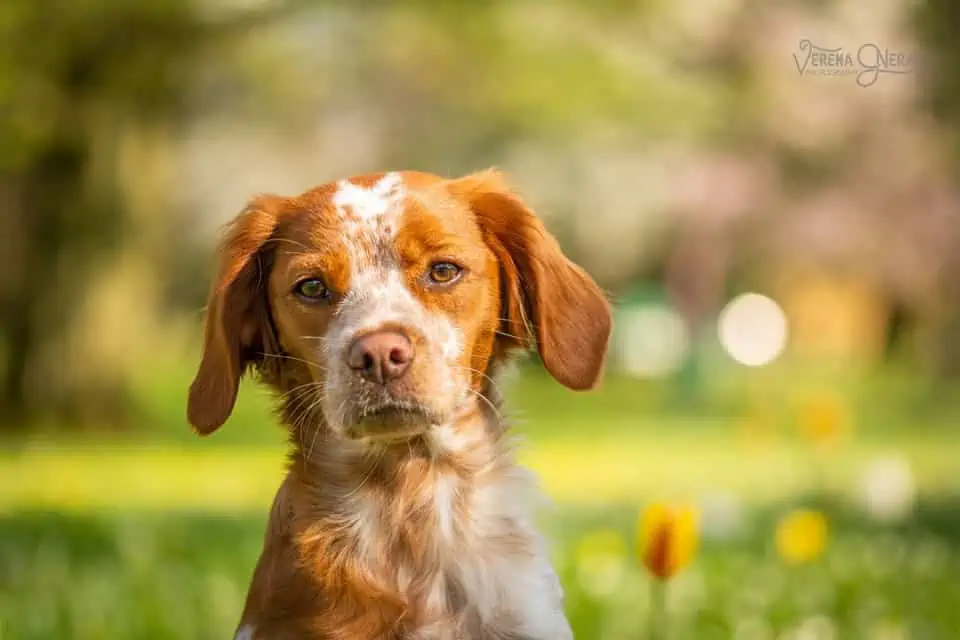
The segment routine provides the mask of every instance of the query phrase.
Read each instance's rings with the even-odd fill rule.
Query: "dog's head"
[[[282,392],[296,395],[304,410],[319,409],[333,433],[350,438],[405,438],[448,422],[485,390],[491,369],[513,349],[536,346],[547,370],[561,383],[575,390],[593,387],[600,375],[611,325],[609,305],[592,278],[563,255],[557,243],[527,206],[509,191],[499,173],[488,171],[451,181],[414,171],[363,176],[319,187],[295,198],[262,197],[255,200],[233,221],[221,250],[219,273],[213,284],[208,307],[203,358],[189,395],[188,418],[199,434],[209,434],[226,421],[233,407],[241,374],[251,365]]]

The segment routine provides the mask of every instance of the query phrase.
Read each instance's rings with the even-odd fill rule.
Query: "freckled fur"
[[[240,375],[250,366],[278,393],[280,416],[290,433],[289,471],[274,501],[237,637],[270,638],[437,640],[561,640],[572,636],[563,613],[560,587],[532,518],[534,486],[528,474],[515,465],[500,412],[500,398],[493,376],[513,350],[536,343],[550,372],[573,389],[591,387],[599,376],[610,327],[608,305],[594,283],[565,257],[531,212],[490,171],[453,181],[413,172],[365,175],[320,187],[293,199],[271,197],[254,201],[235,221],[223,245],[220,273],[212,290],[203,360],[189,397],[189,417],[200,434],[213,431],[228,418]],[[385,328],[408,333],[417,354],[406,375],[388,390],[370,386],[344,367],[345,350],[358,335]],[[387,401],[419,411],[420,419],[402,439],[383,439],[358,429],[365,411]],[[433,287],[422,278],[432,260],[457,260],[465,269],[460,283],[449,288]],[[322,276],[333,293],[330,305],[305,303],[290,293],[298,279]]]

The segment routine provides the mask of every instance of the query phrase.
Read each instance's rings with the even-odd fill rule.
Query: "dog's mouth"
[[[431,426],[442,422],[436,412],[421,404],[394,402],[396,401],[358,409],[353,426],[348,430],[352,437],[388,440],[401,440],[424,434]]]

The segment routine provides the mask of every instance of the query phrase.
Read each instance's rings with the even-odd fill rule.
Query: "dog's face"
[[[499,309],[498,266],[475,220],[461,203],[438,190],[418,192],[397,173],[337,183],[331,194],[278,228],[274,261],[269,280],[269,301],[284,352],[310,364],[312,380],[323,385],[321,405],[328,425],[345,436],[400,437],[407,431],[449,421],[478,382],[473,371],[484,371],[491,354]]]
[[[422,173],[406,172],[363,176],[325,185],[295,198],[264,197],[254,201],[235,221],[222,249],[221,270],[210,297],[204,358],[190,394],[189,418],[200,433],[210,433],[228,418],[243,369],[252,364],[280,391],[295,395],[304,410],[320,410],[328,427],[342,437],[358,439],[404,439],[452,421],[485,390],[492,366],[512,348],[529,346],[533,337],[547,368],[562,383],[577,390],[593,386],[599,376],[610,328],[609,306],[591,278],[565,258],[533,213],[505,188],[499,174],[487,172],[451,181]]]

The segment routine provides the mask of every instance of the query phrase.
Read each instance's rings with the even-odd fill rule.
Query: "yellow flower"
[[[818,558],[824,551],[827,543],[828,533],[828,526],[826,518],[820,512],[804,509],[800,509],[789,513],[781,519],[777,526],[775,536],[776,549],[783,560],[789,564],[801,564],[810,562]]]
[[[696,551],[698,539],[698,515],[691,506],[677,506],[655,503],[648,506],[640,515],[638,531],[638,554],[647,570],[658,579],[665,580],[675,575],[689,563]]]
[[[801,407],[798,418],[800,431],[803,436],[813,443],[819,445],[827,445],[835,442],[850,430],[851,422],[846,406],[839,398],[831,396],[824,396],[809,400]]]

